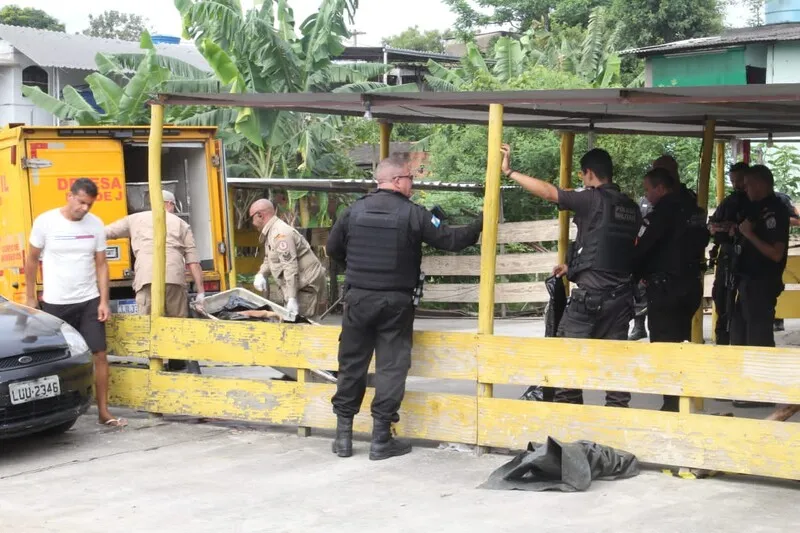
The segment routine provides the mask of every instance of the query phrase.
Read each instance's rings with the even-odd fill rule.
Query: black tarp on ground
[[[566,492],[586,491],[594,480],[609,480],[629,478],[639,474],[639,464],[635,456],[627,452],[587,441],[580,441],[564,444],[549,436],[545,445],[530,443],[527,450],[493,472],[487,481],[478,487],[493,490],[557,491]]]
[[[561,320],[567,304],[566,288],[562,277],[552,276],[546,279],[545,284],[550,297],[544,318],[545,322],[545,337],[555,337]],[[520,399],[531,401],[545,401],[552,402],[555,390],[553,388],[534,385],[528,388],[523,394]]]

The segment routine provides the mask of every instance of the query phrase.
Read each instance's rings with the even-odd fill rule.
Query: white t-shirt
[[[95,260],[95,254],[106,250],[104,223],[96,216],[88,212],[81,221],[72,221],[64,217],[58,208],[42,214],[35,219],[29,239],[31,246],[42,249],[43,283],[43,300],[50,304],[73,304],[85,302],[98,297],[99,293]]]

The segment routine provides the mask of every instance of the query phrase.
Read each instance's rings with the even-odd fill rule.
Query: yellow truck
[[[35,216],[64,204],[71,184],[79,178],[91,178],[99,187],[99,196],[91,212],[108,224],[129,214],[149,209],[148,173],[148,146],[149,127],[47,127],[12,125],[0,131],[0,294],[11,300],[24,303],[26,289],[24,271],[29,233]],[[228,203],[224,172],[224,156],[220,143],[215,140],[216,127],[164,127],[162,175],[163,187],[176,195],[178,214],[192,226],[204,274],[205,293],[213,293],[229,288],[227,275],[231,271],[233,255],[232,231],[228,226]],[[120,313],[136,313],[132,284],[134,259],[127,239],[108,241],[107,255],[110,269],[112,311]],[[191,293],[196,290],[188,276]],[[41,292],[41,270],[37,291]]]

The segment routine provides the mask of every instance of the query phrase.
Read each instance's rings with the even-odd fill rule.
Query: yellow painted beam
[[[330,399],[335,390],[333,385],[245,379],[159,372],[113,366],[111,374],[110,404],[140,410],[175,415],[183,415],[330,429],[335,428],[335,417],[330,406]],[[393,426],[400,436],[440,441],[475,443],[477,436],[477,405],[475,396],[408,391],[405,396],[400,413],[400,423]],[[355,431],[367,433],[371,430],[372,424],[369,408],[374,392],[371,388],[364,399],[362,413],[355,418]]]
[[[560,169],[559,188],[566,189],[570,188],[573,168],[573,159],[575,134],[571,132],[565,132],[561,134],[560,159]],[[561,210],[559,214],[558,264],[565,264],[567,260],[567,253],[569,244],[570,224],[569,210]],[[565,287],[569,293],[568,281],[564,279]]]
[[[390,154],[391,133],[393,129],[393,124],[390,122],[384,121],[379,122],[380,134],[380,160],[388,158]]]
[[[716,122],[713,120],[707,120],[705,124],[699,177],[698,181],[697,200],[698,204],[702,209],[707,210],[708,206],[710,178],[712,163],[712,159],[714,156],[714,142],[716,130]],[[704,344],[703,325],[703,311],[702,306],[697,310],[693,320],[692,333],[692,342],[699,344]]]
[[[542,442],[549,436],[565,441],[588,440],[632,452],[643,462],[793,479],[800,479],[800,424],[694,414],[672,413],[634,409],[625,409],[500,399],[478,398],[478,445],[523,450],[529,441]]]
[[[796,356],[796,350],[758,347],[700,346],[687,343],[632,343],[621,341],[552,338],[478,337],[478,378],[480,382],[519,385],[539,383],[547,386],[596,390],[617,390],[653,394],[666,394],[679,396],[735,399],[795,404],[800,402],[800,361]]]
[[[151,317],[142,315],[112,315],[106,326],[106,333],[108,352],[114,355],[122,357],[149,357],[151,350],[150,326]]]
[[[233,288],[237,287],[237,281],[238,275],[236,251],[236,246],[237,220],[235,208],[235,189],[232,187],[228,187],[228,219],[229,235],[231,236],[230,251],[231,263],[229,267],[228,284],[229,288]]]
[[[153,259],[151,293],[151,317],[155,319],[164,315],[165,311],[166,267],[166,215],[162,193],[162,148],[164,109],[163,104],[152,104],[151,109],[151,126],[148,147],[149,160],[148,179],[149,194],[153,220]],[[157,371],[163,369],[163,361],[156,359],[150,359],[150,369]]]
[[[489,116],[487,169],[486,173],[482,236],[481,237],[481,265],[478,334],[493,335],[494,315],[494,307],[497,242],[500,206],[500,177],[502,157],[501,152],[503,125],[503,105],[491,104]]]

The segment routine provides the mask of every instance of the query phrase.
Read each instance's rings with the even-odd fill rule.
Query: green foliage
[[[587,26],[589,19],[589,14],[594,7],[610,5],[611,0],[478,0],[474,2],[467,0],[443,0],[457,16],[456,27],[461,33],[470,33],[481,27],[489,25],[509,26],[515,30],[523,32],[531,28],[536,21],[542,21],[545,27],[549,29],[552,21],[567,26]],[[479,9],[472,7],[475,3]]]
[[[621,24],[620,45],[624,48],[639,47],[719,34],[723,28],[722,3],[718,0],[613,0],[610,7],[610,17]]]
[[[90,74],[85,79],[98,105],[103,109],[100,113],[71,86],[67,85],[63,90],[63,101],[42,92],[38,87],[23,86],[23,95],[29,98],[34,104],[63,120],[74,120],[81,125],[111,124],[116,125],[127,125],[148,124],[150,120],[150,108],[145,103],[155,93],[164,89],[169,82],[177,89],[185,88],[182,83],[194,83],[193,88],[198,89],[205,83],[206,89],[213,90],[219,85],[215,82],[210,84],[208,75],[178,60],[158,57],[149,34],[146,30],[142,35],[140,43],[144,53],[136,56],[127,55],[121,58],[98,53],[95,58],[99,72]],[[199,79],[181,78],[179,74],[196,75]]]
[[[22,8],[16,5],[7,5],[0,9],[0,24],[27,27],[61,32],[65,32],[65,26],[56,19],[40,9],[30,8]]]
[[[445,49],[444,41],[452,36],[449,31],[440,32],[439,30],[422,31],[415,25],[394,36],[384,39],[382,44],[397,48],[438,53],[443,53]]]
[[[108,10],[98,15],[89,15],[89,27],[83,31],[84,35],[95,37],[118,39],[129,41],[138,41],[142,33],[148,30],[148,20],[138,15],[131,13],[124,13],[114,10]]]
[[[772,171],[775,181],[775,190],[781,192],[785,193],[793,197],[800,195],[800,151],[796,146],[789,144],[781,144],[774,147],[770,148],[763,144],[759,144],[753,148],[754,154],[764,154],[763,159],[765,163]]]

